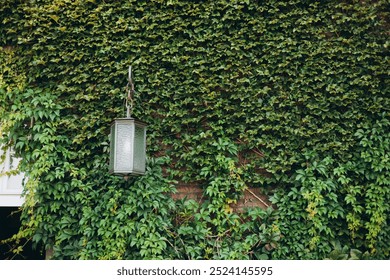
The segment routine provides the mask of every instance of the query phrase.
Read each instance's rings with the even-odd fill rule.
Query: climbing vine
[[[28,177],[25,181],[26,201],[23,207],[23,226],[14,239],[30,238],[43,249],[54,249],[54,259],[246,259],[285,258],[318,259],[350,255],[368,258],[389,258],[389,148],[388,14],[387,1],[280,1],[220,0],[216,1],[160,0],[147,1],[53,0],[26,1],[4,0],[0,8],[0,110],[1,142],[3,149],[11,147],[22,160],[19,167]],[[136,95],[133,115],[148,123],[148,170],[146,175],[127,182],[107,173],[109,124],[114,118],[124,116],[123,100],[129,64],[133,66]],[[248,187],[257,187],[270,196],[274,209],[250,209],[241,213],[234,211],[234,206]],[[174,201],[171,196],[178,181],[198,183],[203,190],[204,201],[182,200]]]

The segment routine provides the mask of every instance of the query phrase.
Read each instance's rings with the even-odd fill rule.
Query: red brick
[[[235,211],[240,212],[245,208],[258,207],[265,209],[272,204],[269,201],[267,196],[263,194],[259,188],[249,188],[244,191],[244,197],[239,200],[236,204],[232,204],[231,206]],[[203,201],[203,190],[198,183],[191,183],[179,182],[176,187],[177,193],[173,194],[172,198],[176,200],[185,198],[186,197],[189,199],[193,199],[199,202]]]

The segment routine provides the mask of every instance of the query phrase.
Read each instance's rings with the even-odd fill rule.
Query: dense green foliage
[[[218,259],[272,258],[319,259],[335,256],[338,249],[371,258],[388,258],[390,241],[389,218],[389,109],[388,1],[304,1],[300,0],[228,1],[155,0],[151,1],[3,0],[0,10],[0,89],[1,143],[6,147],[12,146],[23,159],[19,168],[28,174],[26,203],[23,208],[23,228],[17,237],[26,237],[47,248],[54,247],[54,258],[95,259],[139,258]],[[136,90],[134,116],[148,122],[148,171],[146,176],[126,182],[107,173],[109,123],[116,117],[124,117],[123,100],[128,65],[133,65]],[[230,210],[248,186],[261,188],[270,195],[276,210],[252,209],[238,215]],[[170,197],[176,180],[198,182],[204,189],[205,202],[173,201]]]

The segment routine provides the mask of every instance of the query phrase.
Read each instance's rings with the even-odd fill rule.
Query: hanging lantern
[[[129,82],[127,86],[127,93],[128,93],[126,101],[127,117],[116,119],[111,123],[110,146],[110,162],[109,171],[114,174],[126,177],[142,175],[145,173],[146,157],[146,123],[135,119],[131,117],[131,113],[133,106],[133,102],[134,86],[132,82],[131,67],[129,67]]]
[[[132,118],[123,118],[121,119],[115,119],[111,126],[110,168],[110,172],[116,174],[126,176],[137,175],[141,175],[145,173],[146,145],[146,124]]]

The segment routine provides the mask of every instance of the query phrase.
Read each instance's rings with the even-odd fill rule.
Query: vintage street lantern
[[[130,176],[137,176],[145,174],[146,156],[146,123],[135,119],[131,117],[131,113],[133,106],[133,102],[134,86],[132,80],[131,65],[129,68],[129,82],[127,86],[127,92],[128,94],[126,99],[127,117],[116,119],[111,123],[110,146],[110,162],[109,171],[114,174],[126,177]]]

